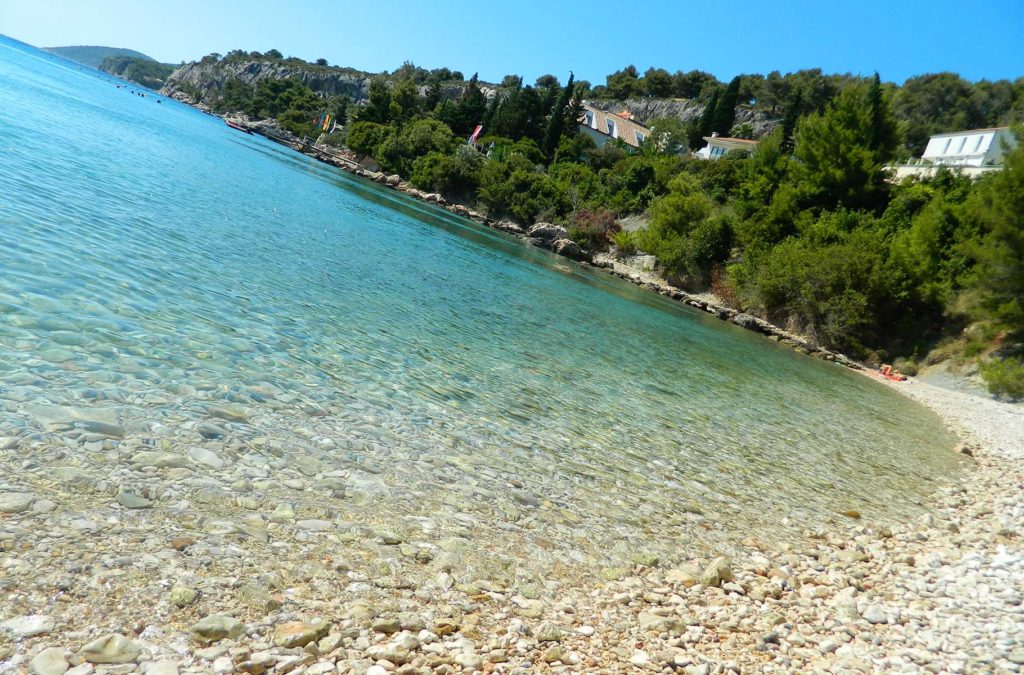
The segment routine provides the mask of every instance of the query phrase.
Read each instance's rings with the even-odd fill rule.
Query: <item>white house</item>
[[[628,112],[614,113],[602,110],[590,105],[583,101],[583,114],[580,120],[579,129],[594,140],[597,147],[601,147],[611,139],[619,139],[632,148],[638,148],[651,135],[651,130],[633,120]]]
[[[707,145],[694,153],[694,155],[702,159],[715,160],[719,159],[728,153],[734,151],[746,151],[752,153],[756,150],[758,141],[725,137],[721,137],[715,132],[712,136],[704,137]]]
[[[969,175],[976,176],[982,173],[1002,168],[1004,158],[1007,152],[1017,146],[1017,139],[1008,127],[998,127],[937,134],[931,137],[921,158],[905,165],[899,165],[894,167],[897,180],[906,176],[926,177],[934,175],[940,166],[954,167]]]

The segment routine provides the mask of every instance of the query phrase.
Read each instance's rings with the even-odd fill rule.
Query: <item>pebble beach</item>
[[[213,452],[158,443],[149,449],[120,437],[119,420],[68,408],[34,410],[48,433],[0,438],[0,671],[14,673],[323,673],[584,672],[1019,672],[1024,663],[1024,560],[1019,529],[1024,521],[1024,416],[1022,408],[913,381],[890,385],[936,411],[959,437],[968,466],[956,482],[937,486],[924,516],[890,527],[851,517],[846,525],[807,532],[796,543],[747,538],[739,552],[667,566],[650,557],[585,583],[553,575],[539,583],[519,583],[471,563],[485,554],[472,537],[427,544],[421,530],[387,531],[370,527],[342,527],[325,513],[301,512],[285,501],[265,516],[245,516],[246,493],[313,486],[323,494],[345,489],[329,475],[273,469],[275,448],[224,442]],[[207,420],[184,425],[193,433],[225,431],[242,421],[239,409],[208,408]],[[226,499],[196,480],[198,473],[230,479],[232,496]],[[253,475],[253,453],[264,458],[265,475]]]

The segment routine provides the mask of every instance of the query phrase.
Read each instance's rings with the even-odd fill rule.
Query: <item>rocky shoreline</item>
[[[765,320],[715,302],[705,295],[692,294],[672,285],[657,275],[628,265],[623,260],[607,254],[590,255],[569,238],[565,227],[540,221],[527,229],[509,220],[497,220],[461,204],[449,201],[440,194],[422,191],[396,174],[390,175],[364,167],[351,153],[312,143],[280,129],[272,122],[258,122],[223,116],[248,130],[326,163],[418,200],[431,204],[490,228],[517,237],[526,244],[539,247],[650,290],[722,320],[766,336],[803,354],[842,365],[855,370],[864,370],[863,364],[843,354],[823,347],[804,336],[788,331]]]

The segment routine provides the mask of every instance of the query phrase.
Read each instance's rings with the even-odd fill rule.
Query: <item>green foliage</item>
[[[481,153],[465,145],[458,147],[454,154],[447,154],[437,151],[433,151],[414,160],[410,180],[421,189],[439,192],[448,198],[465,199],[473,197],[480,184],[480,172],[485,160]]]
[[[100,65],[99,69],[122,78],[152,89],[158,89],[164,84],[168,77],[176,68],[172,65],[159,63],[147,57],[143,58],[124,56],[107,56]]]
[[[445,101],[435,113],[438,119],[447,124],[456,135],[467,137],[471,134],[476,125],[482,123],[487,109],[487,100],[479,86],[477,74],[474,74],[467,83],[467,87],[457,102]]]
[[[680,119],[673,117],[671,118],[660,118],[652,120],[648,123],[652,133],[643,144],[642,151],[648,153],[658,153],[670,155],[678,155],[687,149],[689,130]]]
[[[386,136],[375,148],[373,154],[383,170],[407,177],[412,173],[413,162],[418,158],[434,152],[446,153],[453,152],[457,143],[450,128],[440,121],[429,119],[422,119],[410,123],[400,128],[398,132]]]
[[[393,136],[396,131],[390,126],[369,122],[358,121],[351,124],[346,134],[345,141],[346,145],[359,155],[368,156],[373,156],[377,148],[386,140]]]
[[[727,135],[732,127],[735,120],[735,109],[739,100],[739,93],[741,78],[737,75],[730,82],[723,94],[717,102],[711,121],[711,131],[716,132],[723,136]]]
[[[490,159],[484,165],[480,174],[479,196],[482,203],[487,206],[490,212],[497,215],[508,215],[524,223],[533,223],[542,215],[547,218],[553,218],[565,213],[568,207],[566,195],[561,192],[549,176],[543,172],[539,166],[520,154],[513,153],[503,160]]]
[[[1024,398],[1024,360],[1017,358],[1005,358],[1003,359],[993,359],[981,365],[980,373],[986,384],[989,392],[997,396],[1003,396],[1011,400],[1018,400]]]
[[[980,113],[973,101],[974,88],[971,83],[954,73],[945,72],[909,78],[900,89],[895,100],[896,113],[906,126],[905,137],[908,148],[916,156],[920,155],[932,134],[954,130],[980,128],[999,121],[998,117],[990,120]]]
[[[284,129],[301,136],[316,136],[319,132],[313,122],[323,108],[324,102],[307,86],[297,79],[263,79],[255,87],[235,79],[227,80],[213,106],[217,112],[242,112],[253,117],[262,118],[275,118]]]
[[[632,240],[639,248],[656,256],[670,277],[686,285],[704,285],[709,281],[712,268],[728,257],[732,236],[732,226],[726,217],[714,214],[714,203],[700,187],[698,180],[691,175],[681,174],[670,185],[670,192],[654,201],[651,206],[650,226],[633,234]]]
[[[368,122],[380,124],[387,124],[391,119],[391,91],[384,77],[376,77],[370,83],[368,96],[369,101],[358,113],[357,120],[361,122]]]
[[[877,209],[885,203],[888,189],[882,169],[884,163],[893,156],[895,134],[888,129],[895,124],[887,110],[884,98],[875,94],[876,86],[853,85],[844,89],[823,114],[812,114],[801,120],[796,135],[796,156],[799,161],[797,177],[808,205],[829,208],[837,207]],[[881,123],[886,129],[876,128]]]
[[[576,134],[576,121],[577,117],[572,115],[571,99],[574,89],[574,74],[570,73],[569,79],[566,85],[562,90],[554,107],[550,112],[543,139],[542,149],[549,162],[554,159],[555,153],[564,135],[568,131],[571,136]]]
[[[635,253],[637,249],[632,232],[621,230],[613,235],[613,242],[618,250],[627,255]]]
[[[607,76],[606,80],[607,94],[610,98],[619,99],[629,99],[643,94],[644,88],[640,81],[638,72],[635,66],[630,65],[623,69]]]
[[[265,79],[260,81],[256,88],[247,112],[255,116],[270,117],[276,117],[285,111],[292,110],[308,113],[311,118],[320,108],[321,102],[311,89],[295,78],[278,80],[274,79]]]
[[[712,93],[697,123],[691,126],[689,137],[689,147],[692,149],[698,149],[704,145],[704,138],[711,135],[720,95],[717,87]]]
[[[213,106],[215,110],[219,112],[240,111],[248,111],[252,109],[252,104],[255,93],[255,87],[245,83],[235,77],[225,82],[218,99]]]
[[[671,75],[664,69],[651,67],[644,74],[643,81],[645,93],[649,96],[654,97],[666,98],[672,96],[673,92],[673,84]]]
[[[552,165],[548,173],[558,189],[566,196],[570,210],[577,211],[587,209],[596,209],[607,203],[607,191],[600,177],[595,171],[585,164],[564,162]]]
[[[977,225],[980,234],[973,240],[962,248],[976,259],[977,265],[972,286],[980,298],[974,312],[983,317],[993,319],[1019,335],[1024,335],[1024,142],[1005,157],[1005,170],[988,175],[981,181],[965,203],[965,218]],[[1018,140],[1024,140],[1024,134],[1017,132]]]
[[[879,332],[896,311],[889,293],[890,278],[884,257],[884,244],[875,230],[866,230],[849,237],[837,236],[835,241],[814,242],[808,239],[790,239],[773,248],[759,265],[754,283],[758,297],[771,317],[798,323],[801,329],[825,344],[859,353],[863,352],[866,344],[879,344]]]
[[[733,126],[728,135],[733,138],[746,139],[754,139],[754,127],[749,123],[743,123]]]

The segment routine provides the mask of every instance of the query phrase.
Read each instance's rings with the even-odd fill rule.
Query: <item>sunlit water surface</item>
[[[342,469],[353,488],[344,517],[368,522],[421,516],[494,533],[526,531],[543,544],[529,558],[611,565],[644,550],[669,558],[721,548],[752,533],[768,537],[822,524],[848,508],[880,520],[905,516],[954,466],[949,439],[932,414],[863,377],[804,356],[721,322],[342,173],[172,101],[138,96],[112,78],[0,38],[0,430],[28,436],[39,429],[24,407],[27,401],[117,408],[133,434],[145,436],[154,426],[196,417],[208,401],[231,401],[248,411],[248,423],[227,425],[243,440],[269,435],[325,470]]]

